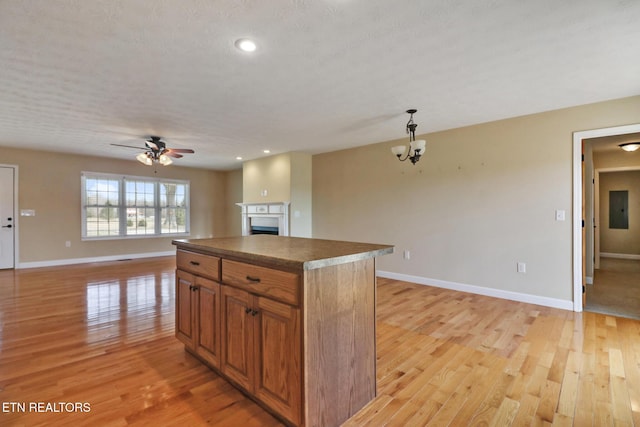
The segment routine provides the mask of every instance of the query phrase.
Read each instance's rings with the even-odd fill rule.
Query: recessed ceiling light
[[[251,52],[255,51],[257,47],[254,41],[244,38],[236,40],[235,45],[237,48],[245,52]]]
[[[270,150],[266,149],[262,151],[264,152],[262,153],[269,154],[270,152]]]
[[[242,160],[242,157],[241,156],[237,156],[236,159],[237,160]]]

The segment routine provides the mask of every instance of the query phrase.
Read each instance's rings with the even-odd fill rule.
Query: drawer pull
[[[195,266],[199,266],[200,264],[199,262],[195,261],[190,261],[190,264]]]
[[[245,311],[246,314],[248,314],[252,312],[252,309],[250,308],[246,308]]]
[[[258,277],[254,277],[247,275],[246,278],[248,280],[255,283],[259,283],[260,282],[260,278]]]

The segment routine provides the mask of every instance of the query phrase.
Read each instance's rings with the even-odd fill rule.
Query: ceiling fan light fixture
[[[160,155],[158,160],[161,165],[166,166],[167,166],[173,163],[173,162],[170,157],[164,154]]]
[[[640,147],[640,142],[631,142],[627,143],[624,143],[619,145],[619,147],[625,151],[630,152],[632,152],[638,150]]]
[[[182,158],[184,154],[192,154],[196,152],[192,149],[188,148],[167,148],[167,143],[158,136],[150,136],[145,141],[144,151],[136,155],[136,159],[141,163],[147,166],[151,166],[158,163],[164,166],[170,165],[174,162],[172,158]],[[112,143],[111,145],[129,148],[139,149],[139,147]]]
[[[137,155],[136,158],[138,161],[148,166],[151,166],[153,162],[151,158],[149,157],[148,153],[144,152]]]

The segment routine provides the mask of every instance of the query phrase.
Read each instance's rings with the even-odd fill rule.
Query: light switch
[[[555,213],[556,221],[564,221],[565,219],[565,211],[563,210],[556,210]]]
[[[31,209],[23,209],[20,211],[20,215],[23,216],[34,216],[36,215],[35,210]]]

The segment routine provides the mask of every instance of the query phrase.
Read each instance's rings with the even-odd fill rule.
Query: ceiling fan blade
[[[177,153],[195,153],[193,149],[168,149],[172,152]]]
[[[184,157],[180,154],[175,153],[170,150],[166,152],[162,154],[164,154],[171,157],[177,158],[181,158]]]
[[[143,148],[138,146],[134,146],[119,144],[112,143],[109,145],[116,146],[129,148],[133,148],[138,150],[142,150]]]

